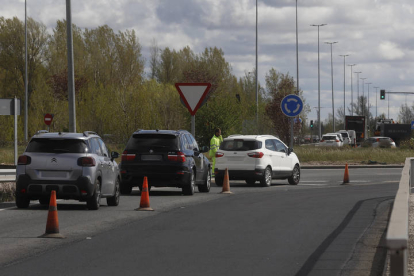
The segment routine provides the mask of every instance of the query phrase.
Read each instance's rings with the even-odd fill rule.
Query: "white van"
[[[355,130],[340,130],[339,132],[344,132],[346,131],[348,134],[348,139],[349,143],[347,143],[351,146],[356,146],[356,134]]]
[[[350,143],[349,134],[347,130],[340,130],[335,133],[337,133],[341,134],[343,139],[343,144],[345,145],[349,145]]]

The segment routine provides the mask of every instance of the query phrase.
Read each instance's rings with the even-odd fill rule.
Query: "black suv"
[[[121,194],[130,194],[133,186],[138,186],[141,190],[145,175],[148,179],[148,187],[175,187],[182,188],[183,195],[193,195],[195,190],[195,185],[198,185],[199,192],[209,192],[211,181],[211,168],[209,160],[201,153],[207,151],[207,149],[200,150],[194,138],[188,131],[182,130],[138,130],[132,134],[122,155],[121,168]]]

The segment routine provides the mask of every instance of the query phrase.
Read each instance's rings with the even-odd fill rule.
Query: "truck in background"
[[[355,136],[354,141],[351,141],[352,145],[360,145],[367,137],[367,132],[366,117],[364,116],[345,116],[345,127],[347,131],[351,130],[355,131]]]
[[[394,140],[397,146],[399,145],[401,141],[410,139],[411,137],[411,124],[400,124],[396,123],[391,119],[379,119],[376,123],[375,135],[378,136],[389,137]]]

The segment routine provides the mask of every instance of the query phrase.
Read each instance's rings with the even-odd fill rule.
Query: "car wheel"
[[[26,196],[18,195],[16,195],[16,206],[19,208],[28,208],[30,203],[30,199]]]
[[[100,206],[101,193],[101,189],[100,182],[97,178],[95,185],[95,191],[93,195],[88,199],[87,200],[87,208],[91,210],[98,210]]]
[[[256,180],[252,179],[249,179],[244,181],[248,184],[246,185],[253,186],[255,184]]]
[[[190,174],[190,179],[189,183],[185,183],[185,184],[182,188],[182,193],[185,195],[193,195],[195,191],[195,175],[193,171],[191,171]]]
[[[42,205],[49,205],[50,201],[50,198],[44,197],[40,198],[39,199],[39,203]]]
[[[120,193],[124,195],[128,195],[131,194],[132,190],[132,186],[128,184],[124,183],[121,182],[120,187]]]
[[[266,167],[266,169],[265,169],[261,180],[260,181],[261,186],[265,187],[269,187],[271,185],[272,177],[272,172],[270,168],[271,167]]]
[[[199,185],[198,187],[198,191],[201,192],[208,192],[210,191],[211,183],[211,177],[210,168],[208,168],[206,178],[206,180],[205,180],[203,185]]]
[[[289,184],[293,185],[297,185],[299,183],[300,179],[300,169],[298,165],[295,165],[295,166],[292,172],[292,177],[291,175],[288,179]]]
[[[113,196],[108,198],[107,197],[107,202],[108,206],[117,206],[119,205],[120,195],[120,184],[118,179],[116,179],[115,184],[115,192]]]

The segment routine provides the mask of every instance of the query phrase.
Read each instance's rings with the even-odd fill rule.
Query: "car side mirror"
[[[202,146],[204,147],[201,147],[201,151],[199,152],[204,153],[209,151],[209,148],[206,146]]]
[[[288,155],[289,155],[294,151],[293,148],[288,148],[287,156]]]
[[[111,157],[112,161],[117,158],[119,157],[119,153],[117,152],[111,152]]]

